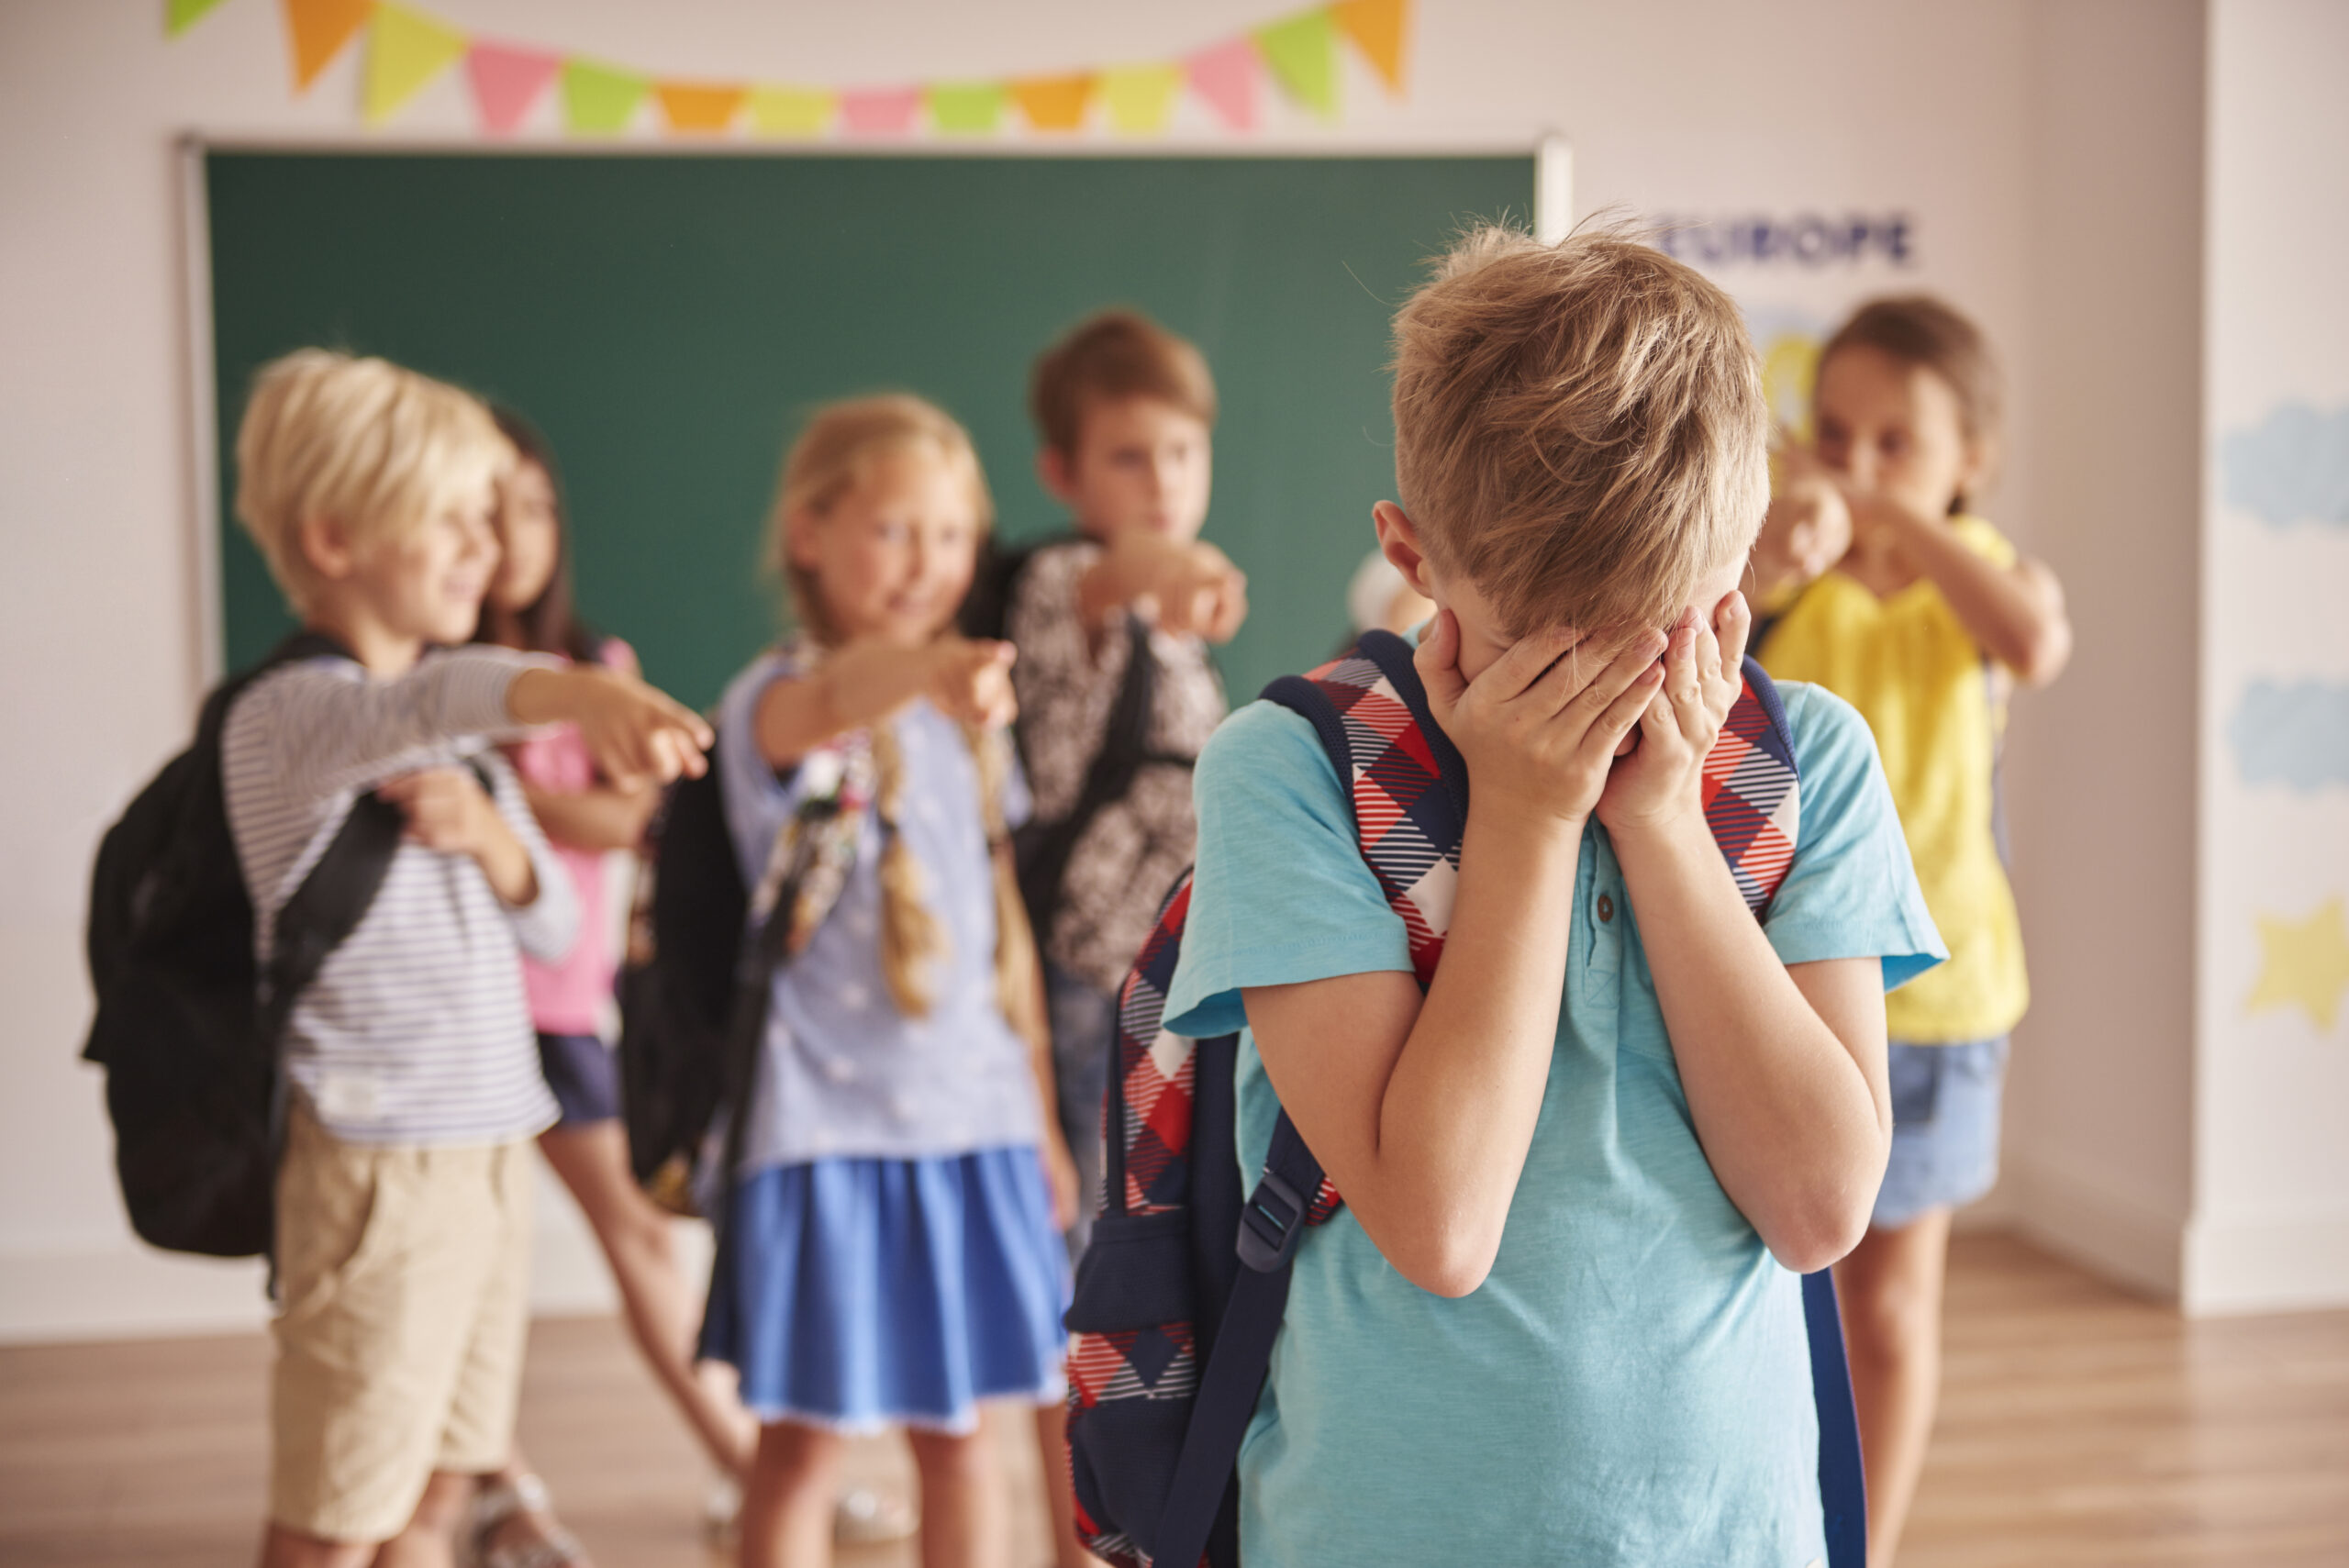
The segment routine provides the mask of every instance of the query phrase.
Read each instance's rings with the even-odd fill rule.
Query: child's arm
[[[1217,644],[1228,642],[1246,618],[1246,578],[1219,550],[1203,541],[1174,542],[1137,528],[1121,533],[1080,578],[1077,588],[1078,615],[1089,632],[1099,634],[1116,611],[1130,607],[1169,633],[1194,634]]]
[[[523,794],[533,814],[549,838],[577,849],[594,851],[633,849],[641,841],[644,829],[660,800],[660,791],[647,782],[626,786],[600,784],[580,792],[552,791],[524,784]]]
[[[2054,681],[2068,662],[2073,638],[2060,582],[2044,563],[2024,557],[2009,566],[1992,562],[1966,546],[1946,519],[1920,515],[1885,496],[1850,496],[1850,504],[1858,521],[1889,529],[1920,572],[1933,582],[1976,644],[2026,686],[2043,686]]]
[[[406,838],[436,852],[468,855],[477,862],[493,891],[507,908],[519,908],[536,902],[540,889],[531,857],[468,768],[441,766],[401,776],[376,786],[376,795],[401,808],[406,818]]]
[[[665,783],[682,774],[699,777],[708,765],[705,754],[713,739],[708,725],[698,715],[636,677],[613,670],[584,665],[566,668],[529,667],[513,677],[504,695],[510,722],[527,727],[567,721],[576,724],[600,773],[618,786]]]
[[[1663,674],[1654,662],[1664,639],[1650,629],[1605,647],[1557,631],[1523,639],[1471,683],[1458,675],[1458,623],[1442,612],[1416,654],[1434,715],[1464,756],[1475,781],[1445,958],[1423,998],[1411,975],[1386,971],[1242,991],[1260,1056],[1283,1104],[1384,1257],[1421,1288],[1454,1297],[1476,1289],[1491,1268],[1542,1106],[1562,1000],[1579,841],[1618,745],[1648,706]]]
[[[774,680],[761,696],[753,721],[760,751],[771,767],[792,768],[811,751],[842,733],[869,727],[925,695],[952,720],[990,728],[1009,723],[1016,714],[1008,672],[1016,653],[1009,643],[946,637],[915,649],[880,644],[852,644],[805,678]]]
[[[1821,476],[1797,473],[1774,493],[1751,556],[1755,599],[1767,606],[1820,577],[1841,560],[1852,542],[1852,517],[1841,491]]]
[[[1691,612],[1674,631],[1662,695],[1642,718],[1640,748],[1618,766],[1597,809],[1621,866],[1696,1129],[1717,1180],[1783,1264],[1802,1273],[1822,1268],[1848,1252],[1864,1232],[1888,1154],[1891,1126],[1880,967],[1874,958],[1784,965],[1747,908],[1704,819],[1700,768],[1737,694],[1750,617],[1742,597],[1731,594],[1709,627]]]

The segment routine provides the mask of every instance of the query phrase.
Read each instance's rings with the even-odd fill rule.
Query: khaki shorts
[[[272,1521],[296,1532],[348,1543],[385,1541],[406,1527],[432,1473],[483,1473],[504,1465],[510,1454],[525,1343],[533,1168],[530,1140],[462,1149],[362,1146],[336,1140],[296,1106],[277,1184],[277,1229],[282,1310],[273,1327]]]

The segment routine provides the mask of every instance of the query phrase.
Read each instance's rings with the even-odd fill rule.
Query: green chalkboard
[[[230,669],[259,656],[287,623],[260,558],[232,522],[234,428],[254,369],[277,354],[315,342],[385,355],[516,406],[545,428],[563,466],[574,518],[580,601],[593,620],[635,643],[652,678],[695,704],[707,703],[779,625],[775,590],[757,568],[763,519],[784,447],[809,406],[841,394],[898,386],[932,396],[970,426],[985,461],[1008,538],[1044,534],[1066,526],[1035,482],[1024,388],[1030,361],[1062,328],[1097,306],[1131,304],[1200,344],[1223,399],[1208,533],[1250,573],[1253,616],[1221,660],[1235,696],[1323,657],[1344,631],[1343,582],[1371,541],[1368,509],[1393,488],[1385,360],[1389,317],[1430,256],[1466,220],[1531,215],[1533,157],[1126,157],[384,155],[211,150],[205,158],[220,453],[222,623]]]

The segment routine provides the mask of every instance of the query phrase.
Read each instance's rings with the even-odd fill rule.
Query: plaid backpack
[[[1264,1382],[1298,1241],[1342,1202],[1284,1112],[1253,1192],[1243,1191],[1235,1145],[1236,1034],[1194,1040],[1161,1029],[1191,895],[1187,874],[1173,890],[1121,992],[1117,1054],[1107,1095],[1103,1203],[1069,1310],[1070,1454],[1078,1531],[1095,1552],[1123,1568],[1238,1568],[1236,1455]],[[1468,795],[1464,762],[1431,715],[1407,642],[1373,630],[1345,656],[1306,675],[1277,679],[1263,695],[1308,718],[1349,788],[1362,851],[1407,929],[1417,977],[1424,989],[1440,960],[1450,917]],[[1798,813],[1798,779],[1786,716],[1769,677],[1748,658],[1744,688],[1702,770],[1707,819],[1750,907],[1759,918],[1791,865]],[[1820,1439],[1819,1471],[1831,1568],[1863,1568],[1866,1542],[1858,1437],[1831,1278],[1824,1270],[1802,1280]]]

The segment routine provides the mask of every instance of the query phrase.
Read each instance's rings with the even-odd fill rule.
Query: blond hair
[[[1133,310],[1113,309],[1097,313],[1079,323],[1036,361],[1031,372],[1030,399],[1030,414],[1046,446],[1070,458],[1075,454],[1085,413],[1094,403],[1141,396],[1166,403],[1211,428],[1218,416],[1217,392],[1205,359],[1197,347]]]
[[[820,649],[840,640],[815,573],[793,561],[789,542],[794,517],[821,517],[857,488],[876,461],[892,453],[921,453],[966,477],[976,522],[982,533],[993,524],[993,506],[975,450],[961,424],[929,401],[907,394],[885,394],[834,403],[818,410],[786,453],[770,520],[770,553],[786,583],[795,617]],[[926,1017],[934,1002],[930,968],[947,949],[947,931],[924,897],[924,877],[900,830],[907,784],[904,756],[890,723],[871,728],[875,806],[885,842],[877,874],[883,901],[880,929],[884,977],[898,1009],[908,1018]],[[1018,889],[1001,805],[1009,763],[1001,738],[965,728],[976,767],[996,888],[997,936],[995,963],[1000,1006],[1032,1045],[1033,1008],[1028,1005],[1036,974],[1034,944]]]
[[[511,460],[511,448],[481,401],[457,387],[377,358],[313,348],[297,350],[264,365],[256,376],[237,439],[238,486],[235,514],[261,550],[282,590],[297,611],[306,608],[318,581],[301,542],[303,524],[330,518],[357,550],[401,538],[472,492],[484,493]]]
[[[937,406],[911,394],[891,393],[840,401],[819,407],[786,452],[769,520],[768,561],[785,580],[793,615],[820,646],[838,641],[812,573],[792,561],[790,536],[795,516],[821,517],[865,479],[873,464],[889,454],[910,452],[924,454],[965,476],[978,528],[984,535],[995,520],[992,501],[975,450],[963,426]]]
[[[1748,549],[1767,504],[1767,412],[1757,358],[1734,303],[1692,269],[1616,229],[1584,230],[1553,246],[1505,227],[1469,232],[1396,317],[1393,401],[1399,498],[1432,560],[1468,577],[1515,636],[1546,627],[1665,626],[1695,597],[1703,578]]]

